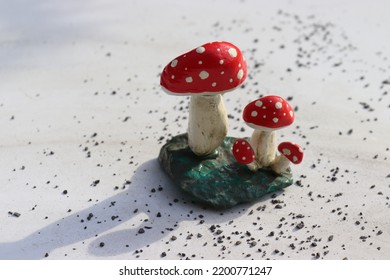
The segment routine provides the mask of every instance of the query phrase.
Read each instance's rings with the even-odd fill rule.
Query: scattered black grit
[[[8,214],[13,217],[16,217],[17,218],[21,216],[21,214],[17,212],[8,211]]]

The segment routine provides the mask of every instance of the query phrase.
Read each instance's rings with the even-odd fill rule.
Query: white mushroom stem
[[[275,132],[272,130],[261,130],[255,129],[250,140],[250,143],[254,151],[255,155],[255,161],[251,164],[248,165],[248,168],[254,171],[261,168],[270,166],[275,159],[276,151]]]
[[[205,95],[191,96],[189,108],[188,142],[191,150],[198,156],[204,156],[213,152],[217,147],[221,145],[227,133],[228,127],[228,122],[226,109],[221,94]]]
[[[288,169],[290,165],[290,161],[283,155],[278,155],[275,160],[271,166],[272,170],[278,174],[280,174],[284,173]]]

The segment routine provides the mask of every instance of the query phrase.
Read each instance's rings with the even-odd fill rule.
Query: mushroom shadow
[[[97,203],[92,206],[58,220],[34,232],[22,239],[14,242],[0,243],[0,259],[43,259],[56,249],[72,244],[77,244],[77,247],[88,246],[89,256],[85,255],[85,259],[100,257],[107,258],[127,253],[131,254],[136,250],[160,240],[180,228],[180,222],[193,220],[194,224],[200,222],[193,217],[200,214],[204,215],[207,223],[217,223],[233,219],[245,213],[242,209],[248,205],[240,205],[228,210],[224,210],[225,215],[221,215],[222,212],[196,202],[192,201],[190,197],[174,186],[155,158],[138,167],[131,179],[131,183],[126,190]]]
[[[143,189],[145,176],[144,166],[140,167],[132,179],[133,184],[131,194],[137,194],[134,199],[137,206],[136,210],[139,218],[134,219],[129,223],[124,228],[107,232],[99,236],[90,243],[88,247],[88,252],[92,255],[100,257],[110,257],[127,253],[134,255],[138,250],[167,238],[169,235],[175,235],[175,231],[181,232],[180,224],[183,222],[191,222],[195,225],[200,225],[204,223],[203,227],[208,227],[208,224],[219,223],[234,219],[241,215],[245,214],[248,205],[241,204],[229,209],[215,209],[198,201],[194,201],[192,196],[187,194],[174,185],[170,178],[163,171],[157,160],[155,160],[149,165],[151,174],[159,174],[150,179],[149,185],[156,186],[160,185],[164,188],[161,192],[156,188],[149,187],[152,191]],[[155,256],[148,256],[152,259],[156,259],[160,258],[160,252],[155,252]],[[103,249],[99,246],[105,244]],[[201,214],[202,219],[198,218]]]
[[[197,201],[193,201],[193,197],[178,189],[162,170],[157,161],[154,161],[151,172],[164,178],[164,191],[152,194],[145,192],[136,199],[141,198],[138,205],[137,212],[138,214],[142,213],[146,218],[142,218],[133,222],[123,229],[114,230],[99,236],[90,243],[88,249],[91,255],[102,257],[110,257],[117,255],[128,253],[136,255],[137,251],[156,242],[168,242],[168,236],[175,235],[176,230],[179,236],[182,232],[180,225],[181,222],[191,222],[195,226],[203,227],[205,231],[210,225],[227,222],[246,214],[248,208],[255,203],[260,203],[269,199],[275,194],[280,195],[284,190],[277,191],[272,194],[267,194],[260,198],[254,203],[239,204],[229,209],[217,209]],[[134,176],[135,181],[143,181],[143,177],[141,171]],[[155,252],[154,256],[149,256],[150,259],[160,259],[160,252]],[[132,186],[135,192],[142,188],[142,183]],[[158,184],[159,179],[155,176],[153,184]],[[106,250],[100,247],[101,244],[105,244]]]

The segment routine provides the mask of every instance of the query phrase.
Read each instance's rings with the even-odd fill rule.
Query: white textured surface
[[[390,5],[388,1],[272,1],[211,1],[2,1],[0,8],[0,258],[55,259],[221,259],[316,259],[390,259],[390,129],[390,43],[388,35]],[[223,212],[205,209],[186,200],[185,196],[175,189],[155,161],[160,148],[168,137],[187,131],[188,99],[165,95],[159,87],[159,72],[174,57],[202,44],[213,40],[228,40],[240,47],[248,60],[249,74],[245,87],[224,96],[230,116],[230,136],[248,136],[253,132],[242,123],[240,109],[261,94],[273,93],[292,98],[290,102],[297,109],[295,125],[280,132],[277,138],[299,142],[306,150],[302,165],[293,167],[296,184],[273,197],[268,196],[253,204],[241,205]]]

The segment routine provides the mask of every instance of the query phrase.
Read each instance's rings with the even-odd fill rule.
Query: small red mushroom
[[[280,96],[270,95],[253,101],[246,106],[243,111],[243,118],[247,125],[255,129],[250,140],[251,145],[255,151],[256,165],[253,165],[254,171],[259,168],[270,166],[275,158],[276,151],[275,134],[275,130],[288,126],[294,122],[294,113],[292,108],[289,103]]]
[[[188,137],[189,146],[196,155],[203,156],[212,153],[223,141],[227,133],[227,115],[222,96],[225,92],[231,91],[243,83],[247,75],[247,64],[239,48],[228,42],[212,42],[203,45],[175,58],[163,69],[160,82],[161,86],[167,93],[175,95],[186,96],[190,95]]]
[[[255,100],[250,103],[244,108],[243,117],[244,121],[250,126],[255,129],[259,129],[264,130],[271,131],[285,127],[293,123],[294,119],[294,114],[293,110],[288,102],[281,97],[272,95],[270,96],[266,96],[259,99]]]
[[[300,146],[297,144],[290,142],[284,142],[278,145],[278,151],[281,153],[275,160],[271,167],[275,172],[279,174],[283,173],[288,170],[289,164],[290,162],[294,164],[298,164],[302,162],[304,153]]]
[[[253,162],[255,158],[255,155],[253,150],[249,143],[249,142],[244,139],[237,139],[233,145],[232,150],[232,152],[237,162],[238,162],[242,164],[249,164]]]

